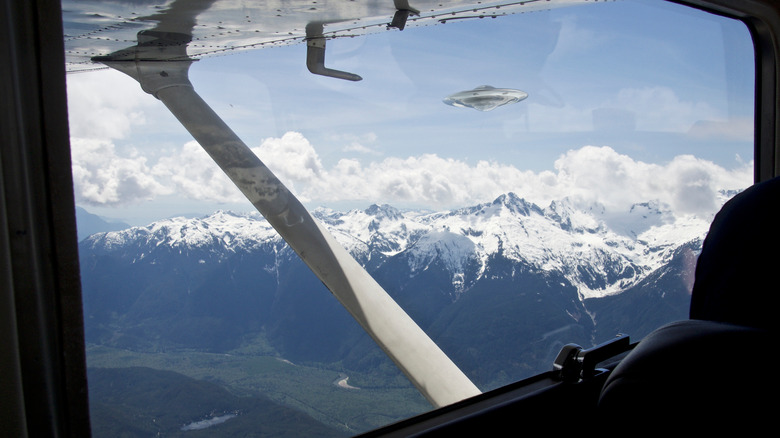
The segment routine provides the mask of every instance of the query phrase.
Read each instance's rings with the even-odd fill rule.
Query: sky
[[[678,215],[712,215],[719,206],[717,191],[741,189],[752,183],[753,73],[752,47],[747,29],[738,22],[669,4],[646,1],[618,1],[490,19],[467,20],[328,42],[326,66],[361,74],[363,81],[351,82],[311,75],[306,68],[304,45],[271,48],[199,60],[190,68],[190,79],[201,96],[308,207],[363,208],[384,202],[400,208],[449,209],[486,202],[507,191],[542,205],[567,196],[584,206],[595,201],[618,213],[636,203],[657,199]],[[139,225],[174,215],[202,215],[218,210],[250,211],[252,207],[167,110],[132,79],[111,69],[67,76],[74,184],[77,205],[99,215]],[[528,99],[487,112],[444,105],[445,96],[482,85],[527,91]]]

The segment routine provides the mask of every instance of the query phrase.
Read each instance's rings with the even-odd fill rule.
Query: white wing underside
[[[538,0],[512,1],[432,0],[271,0],[248,1],[236,0],[181,0],[152,2],[134,1],[103,1],[99,0],[67,1],[63,1],[63,16],[67,71],[74,72],[106,68],[102,64],[94,62],[92,58],[106,56],[137,44],[137,36],[140,31],[149,30],[191,35],[191,41],[186,43],[186,56],[195,59],[202,57],[223,55],[239,51],[302,43],[307,39],[307,26],[314,24],[322,26],[322,36],[328,39],[352,37],[389,30],[397,31],[399,27],[390,27],[398,10],[406,10],[408,18],[404,20],[405,28],[438,25],[453,21],[471,19],[489,19],[511,14],[523,13],[594,2],[597,0]]]

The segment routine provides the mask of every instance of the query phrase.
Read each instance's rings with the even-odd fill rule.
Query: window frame
[[[24,2],[2,0],[0,53],[4,60],[0,76],[6,102],[0,109],[4,143],[0,155],[0,223],[0,264],[3,270],[0,292],[1,328],[0,339],[6,348],[0,369],[2,373],[0,421],[3,430],[17,436],[90,436],[82,310],[77,251],[75,212],[71,172],[60,1],[34,0]],[[755,181],[765,181],[780,174],[780,112],[778,60],[780,56],[780,5],[772,0],[672,0],[676,3],[743,21],[751,32],[755,49]],[[478,420],[467,424],[496,427],[497,409],[511,407],[525,413],[542,412],[552,406],[560,408],[562,403],[579,403],[578,395],[561,389],[541,391],[549,376],[541,375],[497,390],[368,434],[387,435],[434,431],[445,423],[463,425],[466,419]],[[502,417],[517,424],[518,417]],[[533,415],[523,415],[530,421]]]

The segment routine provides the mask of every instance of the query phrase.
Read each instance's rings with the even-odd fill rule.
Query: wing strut
[[[100,61],[136,79],[145,91],[161,100],[259,211],[422,393],[434,406],[441,407],[480,394],[479,390],[465,375],[335,239],[326,229],[315,220],[300,202],[197,94],[187,76],[192,60],[169,61],[111,60],[105,58]]]

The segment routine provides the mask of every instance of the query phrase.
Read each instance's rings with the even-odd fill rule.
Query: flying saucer
[[[445,98],[443,102],[449,105],[457,107],[472,108],[481,111],[490,111],[500,106],[516,103],[523,100],[528,97],[527,93],[520,90],[504,88],[497,88],[487,85],[483,85],[470,90],[458,92]]]

